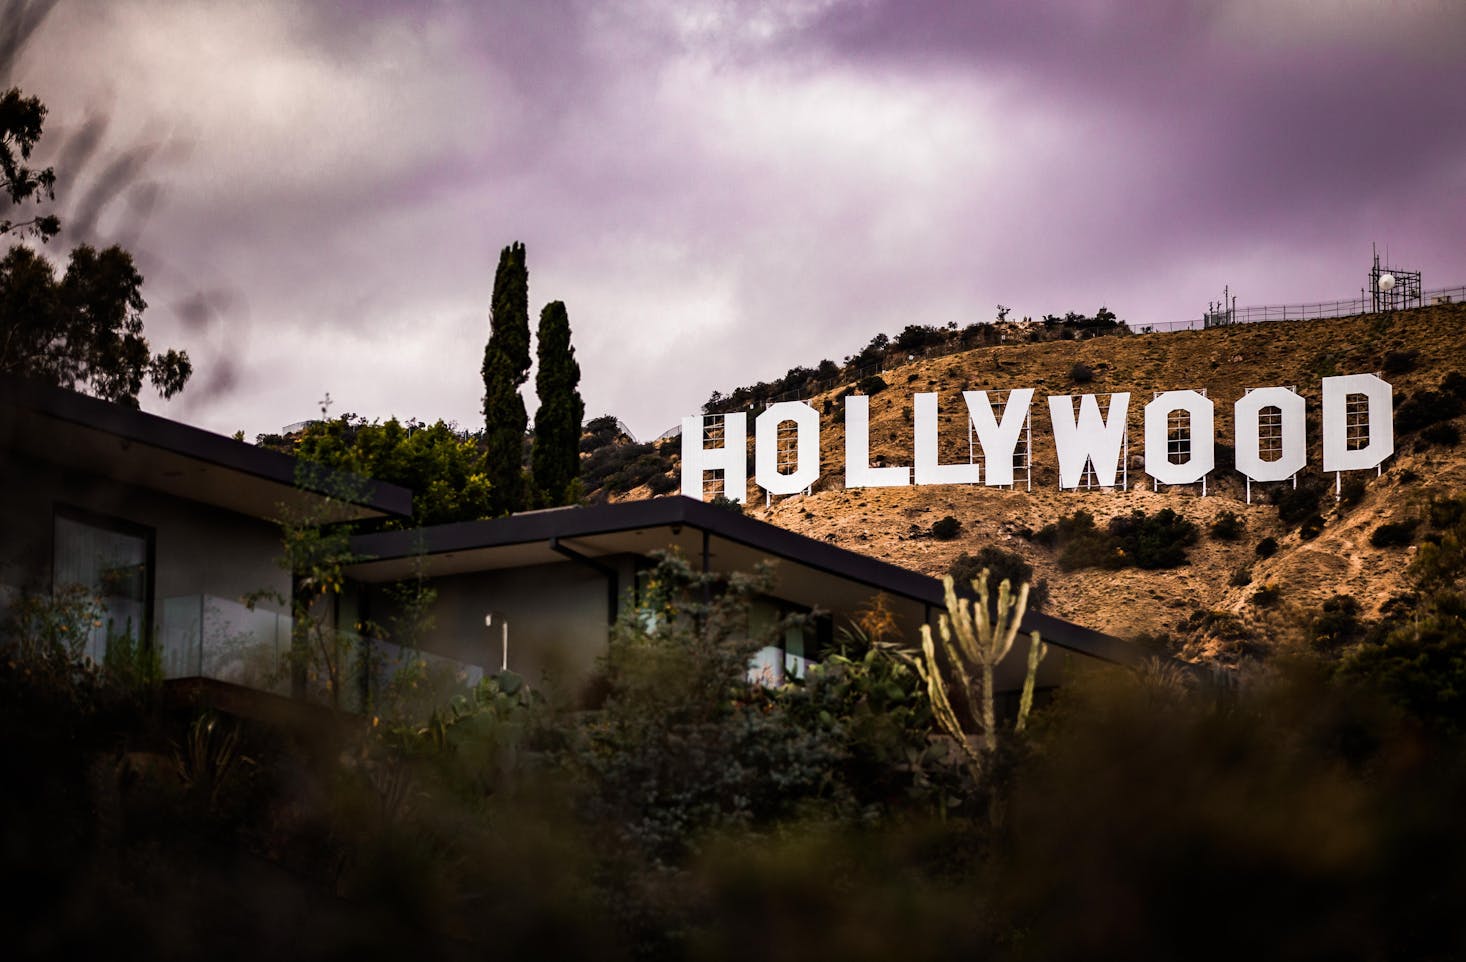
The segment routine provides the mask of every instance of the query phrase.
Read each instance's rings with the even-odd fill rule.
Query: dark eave
[[[257,516],[268,516],[276,503],[320,500],[319,495],[301,491],[295,458],[188,425],[67,390],[0,375],[0,452],[14,452]],[[347,495],[341,499],[354,507],[345,514],[352,517],[408,516],[411,512],[411,492],[397,485],[336,473]]]
[[[355,567],[360,574],[369,575],[373,564],[531,544],[570,540],[641,529],[684,526],[755,550],[770,558],[785,560],[931,607],[933,613],[945,610],[944,587],[937,579],[687,497],[680,496],[525,513],[496,519],[360,535],[352,539],[352,552],[366,560]],[[1114,663],[1138,664],[1150,659],[1150,654],[1132,643],[1047,615],[1032,613],[1023,618],[1022,631],[1038,630],[1046,642]]]

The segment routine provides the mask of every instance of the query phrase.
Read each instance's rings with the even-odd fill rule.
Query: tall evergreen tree
[[[537,331],[537,353],[536,390],[540,403],[536,415],[531,462],[533,479],[537,494],[545,506],[558,506],[568,503],[574,495],[574,483],[579,473],[579,445],[585,405],[578,391],[580,372],[570,340],[570,329],[565,305],[560,301],[552,301],[542,310]]]
[[[522,509],[525,505],[523,481],[523,449],[528,416],[518,389],[527,381],[529,367],[528,282],[524,245],[516,241],[501,252],[494,283],[491,311],[491,328],[483,362],[486,471],[491,487],[489,495],[493,514],[503,514]]]

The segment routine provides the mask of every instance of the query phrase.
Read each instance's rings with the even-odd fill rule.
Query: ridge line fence
[[[1374,313],[1372,297],[1362,296],[1357,299],[1301,304],[1240,307],[1232,310],[1229,322],[1218,326],[1241,324],[1350,317]],[[1202,329],[1205,325],[1204,318],[1186,321],[1162,322],[1131,326],[1135,333],[1153,333]],[[1466,301],[1466,285],[1423,292],[1421,307]]]
[[[761,402],[764,406],[784,401],[803,400],[889,369],[892,364],[922,359],[939,358],[993,344],[979,342],[968,333],[979,325],[971,325],[946,342],[910,351],[888,350],[883,360],[866,364],[854,369],[842,370],[832,377],[808,380],[802,387],[784,391]],[[1374,313],[1372,299],[1367,295],[1355,299],[1298,304],[1243,307],[1232,309],[1229,323],[1217,326],[1348,317]],[[1138,324],[1123,321],[1115,333],[1145,334],[1205,329],[1205,318],[1192,320]],[[1421,308],[1466,301],[1466,285],[1425,291],[1421,294]],[[712,408],[704,407],[704,414],[725,413],[733,408],[719,405]],[[680,429],[674,428],[662,436],[680,433]],[[1024,343],[1016,340],[1004,340],[999,343]]]

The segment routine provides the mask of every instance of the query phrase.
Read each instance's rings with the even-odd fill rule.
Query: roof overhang
[[[876,591],[921,609],[920,619],[945,610],[944,589],[940,580],[693,499],[682,496],[523,513],[502,518],[355,536],[351,550],[364,560],[347,568],[348,576],[367,583],[396,581],[419,575],[436,577],[565,561],[555,545],[564,545],[589,558],[628,555],[646,556],[657,550],[675,550],[697,566],[706,546],[712,571],[750,571],[763,560],[777,561],[775,594],[792,601],[814,603],[833,611],[853,612],[868,602]],[[1047,615],[1032,613],[1023,619],[1023,632],[1038,630],[1045,642],[1115,664],[1139,664],[1151,655],[1132,643]]]
[[[48,385],[0,376],[0,450],[6,460],[16,455],[268,520],[278,519],[282,510],[318,513],[322,522],[411,515],[411,492],[404,488],[339,472],[312,471],[294,458],[175,421]]]

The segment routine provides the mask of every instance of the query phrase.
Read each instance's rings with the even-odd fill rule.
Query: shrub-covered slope
[[[872,463],[911,464],[913,392],[940,392],[942,460],[965,459],[968,441],[959,391],[1034,388],[1032,490],[958,486],[846,490],[843,485],[844,433],[841,396],[860,389],[852,380],[806,400],[821,412],[822,475],[810,495],[766,500],[750,481],[748,511],[773,523],[935,575],[944,573],[958,556],[992,546],[1021,556],[1050,587],[1050,612],[1117,635],[1144,638],[1191,657],[1230,660],[1294,640],[1334,594],[1352,596],[1367,620],[1406,588],[1405,569],[1430,526],[1410,523],[1426,517],[1432,497],[1466,490],[1466,458],[1459,440],[1466,398],[1466,305],[1443,305],[1389,315],[1239,326],[1212,330],[998,345],[889,367],[878,375],[889,386],[870,398]],[[1395,387],[1397,449],[1378,478],[1371,471],[1345,475],[1337,498],[1334,477],[1321,472],[1320,379],[1325,375],[1378,372]],[[1128,488],[1114,491],[1060,491],[1046,395],[1130,392]],[[1292,386],[1308,400],[1308,463],[1296,483],[1253,485],[1251,505],[1232,463],[1232,404],[1248,387]],[[1204,498],[1197,485],[1156,491],[1143,471],[1142,409],[1156,391],[1203,388],[1216,403],[1217,464]],[[647,496],[644,485],[629,496]]]

